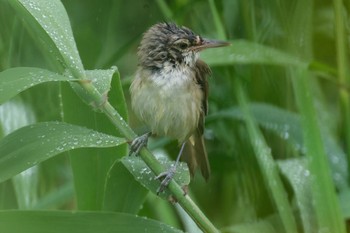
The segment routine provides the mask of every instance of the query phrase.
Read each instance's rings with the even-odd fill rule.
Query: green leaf
[[[38,68],[22,67],[18,67],[16,68],[11,68],[1,72],[0,75],[0,104],[1,104],[25,90],[29,88],[38,84],[53,81],[66,81],[73,80],[68,77],[59,74],[43,69]]]
[[[155,194],[157,194],[158,189],[160,186],[160,181],[156,180],[154,173],[150,169],[140,157],[128,156],[130,157],[123,157],[122,162],[125,166],[138,182],[151,191]],[[186,163],[182,163],[182,162],[177,165],[175,174],[173,178],[181,187],[187,186],[190,182],[190,176],[188,168]],[[162,157],[157,159],[165,168],[169,168],[174,165],[175,162],[170,160],[165,157]],[[167,200],[171,194],[166,188],[163,193],[159,193],[159,196]]]
[[[317,224],[315,220],[315,212],[313,208],[312,200],[313,200],[311,188],[311,178],[310,171],[308,167],[306,159],[299,158],[297,159],[290,159],[283,161],[278,161],[278,164],[282,173],[287,179],[293,188],[296,199],[296,203],[299,209],[300,214],[304,232],[312,232],[317,228]]]
[[[262,103],[251,103],[249,105],[252,115],[257,123],[261,126],[275,133],[283,139],[290,143],[294,148],[302,153],[305,153],[305,147],[302,132],[302,128],[299,115],[295,113],[270,105]],[[347,167],[346,156],[341,147],[337,144],[336,140],[327,127],[328,126],[324,124],[320,126],[326,151],[329,159],[328,160],[332,170],[332,176],[337,187],[340,189],[347,187],[348,172]],[[205,121],[209,122],[218,118],[226,118],[243,120],[244,116],[240,108],[235,107],[218,112],[207,117]]]
[[[306,69],[290,69],[290,74],[295,78],[292,79],[298,106],[301,112],[303,129],[303,137],[305,145],[307,158],[308,158],[310,171],[312,177],[311,182],[314,203],[314,206],[316,212],[318,230],[325,229],[330,232],[346,232],[344,223],[342,218],[339,204],[337,199],[331,174],[331,170],[328,162],[319,122],[318,116],[314,104],[314,100],[311,91],[310,81],[311,75]]]
[[[73,73],[75,77],[84,77],[84,70],[74,39],[68,16],[61,1],[57,0],[46,1],[46,0],[15,0],[10,2],[16,11],[20,12],[20,15],[25,18],[26,24],[35,31],[40,33],[36,36],[42,40],[43,44],[47,46],[48,51],[52,52],[55,58]]]
[[[91,70],[85,71],[86,79],[90,81],[94,87],[101,97],[101,103],[97,103],[93,102],[95,101],[90,92],[86,88],[82,88],[81,84],[75,83],[71,83],[71,86],[73,89],[78,95],[85,103],[86,104],[91,105],[97,109],[98,109],[98,105],[103,104],[107,99],[107,95],[109,92],[111,88],[111,84],[113,76],[116,75],[117,79],[119,79],[119,73],[117,68],[116,67],[112,67],[112,68],[104,70]]]
[[[120,116],[126,121],[127,121],[128,117],[128,109],[121,81],[121,78],[118,69],[115,67],[111,67],[111,69],[109,69],[114,71],[112,75],[111,89],[108,94],[108,97],[109,101],[113,107],[117,110]]]
[[[278,108],[274,106],[262,103],[250,103],[249,105],[252,115],[257,123],[261,126],[269,130],[270,130],[289,142],[295,149],[299,150],[303,150],[302,133],[299,116],[295,113],[289,112],[285,110]],[[210,115],[206,119],[207,123],[218,118],[226,118],[240,120],[244,119],[243,113],[240,108],[236,107],[232,107]]]
[[[120,213],[100,212],[83,212],[49,211],[0,211],[0,232],[5,233],[49,233],[92,233],[131,232],[135,233],[156,232],[180,233],[181,231],[165,224],[154,220],[127,214]]]
[[[0,141],[0,182],[10,178],[18,173],[43,161],[63,152],[78,148],[89,147],[114,147],[125,143],[124,139],[115,137],[94,131],[89,129],[60,122],[45,122],[23,127],[8,135]]]
[[[292,55],[274,48],[256,43],[243,40],[236,40],[231,42],[231,46],[227,47],[211,49],[206,50],[202,52],[201,57],[208,64],[213,66],[222,65],[245,64],[262,64],[266,65],[299,66],[306,67],[308,63],[299,59]]]
[[[103,210],[108,211],[112,211],[137,214],[140,209],[148,193],[147,189],[140,185],[126,168],[121,161],[117,161],[112,167],[108,174],[106,184],[105,194],[103,206]]]
[[[281,218],[285,231],[289,233],[297,233],[297,228],[296,223],[291,206],[287,197],[287,193],[284,187],[281,179],[278,173],[277,166],[271,154],[271,150],[267,144],[264,137],[258,127],[252,116],[248,103],[248,102],[240,82],[239,80],[236,80],[236,90],[238,101],[242,110],[244,117],[248,133],[250,139],[253,143],[253,148],[265,182],[267,187],[268,187],[278,212]]]
[[[86,71],[87,80],[88,79],[92,81],[92,83],[101,95],[106,94],[110,91],[112,78],[115,72],[116,73],[117,72],[117,68],[115,67],[110,68],[112,69],[102,70],[90,70]]]

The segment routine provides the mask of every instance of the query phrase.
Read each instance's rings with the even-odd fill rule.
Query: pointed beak
[[[231,43],[225,41],[215,40],[214,40],[203,38],[198,45],[194,46],[193,49],[193,50],[200,51],[204,49],[211,48],[223,47],[231,45]]]

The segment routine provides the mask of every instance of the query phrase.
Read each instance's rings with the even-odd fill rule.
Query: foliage
[[[204,232],[269,232],[349,232],[345,224],[349,222],[350,107],[349,98],[350,78],[348,66],[349,48],[349,3],[341,0],[327,1],[244,1],[230,0],[122,1],[14,0],[2,0],[0,10],[0,127],[0,232],[156,232],[198,232],[200,227]],[[229,47],[204,51],[200,57],[212,67],[213,76],[209,81],[210,88],[209,101],[210,111],[206,121],[205,139],[213,174],[207,184],[197,174],[188,186],[189,194],[184,196],[181,187],[189,182],[187,168],[179,169],[179,175],[166,192],[158,196],[154,193],[160,183],[152,178],[170,164],[164,157],[174,158],[178,151],[177,143],[165,138],[152,139],[149,146],[156,158],[146,150],[142,151],[140,158],[128,157],[127,144],[135,135],[131,128],[138,130],[142,125],[128,109],[128,88],[137,66],[136,51],[142,33],[153,24],[165,20],[187,26],[205,37],[228,40],[233,44]]]

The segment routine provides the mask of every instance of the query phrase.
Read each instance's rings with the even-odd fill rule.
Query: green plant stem
[[[215,25],[217,32],[219,40],[220,39],[226,40],[227,39],[226,35],[225,30],[222,23],[218,12],[215,4],[214,0],[208,0],[209,4],[213,17]]]
[[[256,4],[255,6],[254,0],[250,0],[246,1],[243,1],[241,5],[242,13],[242,15],[244,19],[243,21],[245,24],[244,28],[246,28],[247,29],[246,34],[246,38],[253,41],[257,41],[257,29],[255,16],[256,14],[255,10]]]
[[[161,11],[167,19],[172,19],[173,15],[173,13],[167,4],[164,0],[156,0],[157,3]]]
[[[346,42],[346,38],[345,34],[343,5],[341,0],[333,0],[334,5],[335,25],[336,51],[337,51],[337,63],[338,79],[339,83],[343,84],[348,85],[350,84],[350,79],[347,68],[348,64],[347,59],[347,55],[348,48]],[[345,128],[344,130],[346,146],[347,150],[348,160],[350,161],[350,101],[349,102],[350,96],[347,90],[341,88],[340,93],[340,101]],[[350,162],[347,166],[350,167]]]
[[[215,227],[192,200],[189,196],[184,194],[184,191],[173,179],[168,186],[168,188],[174,197],[183,208],[191,217],[198,225],[204,232],[219,232]],[[133,131],[119,114],[108,101],[107,101],[99,94],[91,83],[81,83],[82,87],[89,93],[96,104],[94,105],[100,106],[100,108],[117,128],[125,137],[128,141],[132,141],[137,135]],[[164,168],[154,156],[147,148],[143,148],[140,152],[140,156],[150,169],[157,175],[164,171]]]

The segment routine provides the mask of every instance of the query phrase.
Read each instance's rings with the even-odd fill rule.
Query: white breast
[[[152,132],[158,135],[165,135],[177,139],[181,142],[185,141],[197,127],[201,111],[201,107],[203,96],[200,86],[194,82],[195,74],[188,66],[183,66],[176,69],[166,69],[160,74],[151,75],[150,71],[139,70],[136,75],[135,79],[131,86],[132,107],[136,115],[142,120],[151,128]]]

